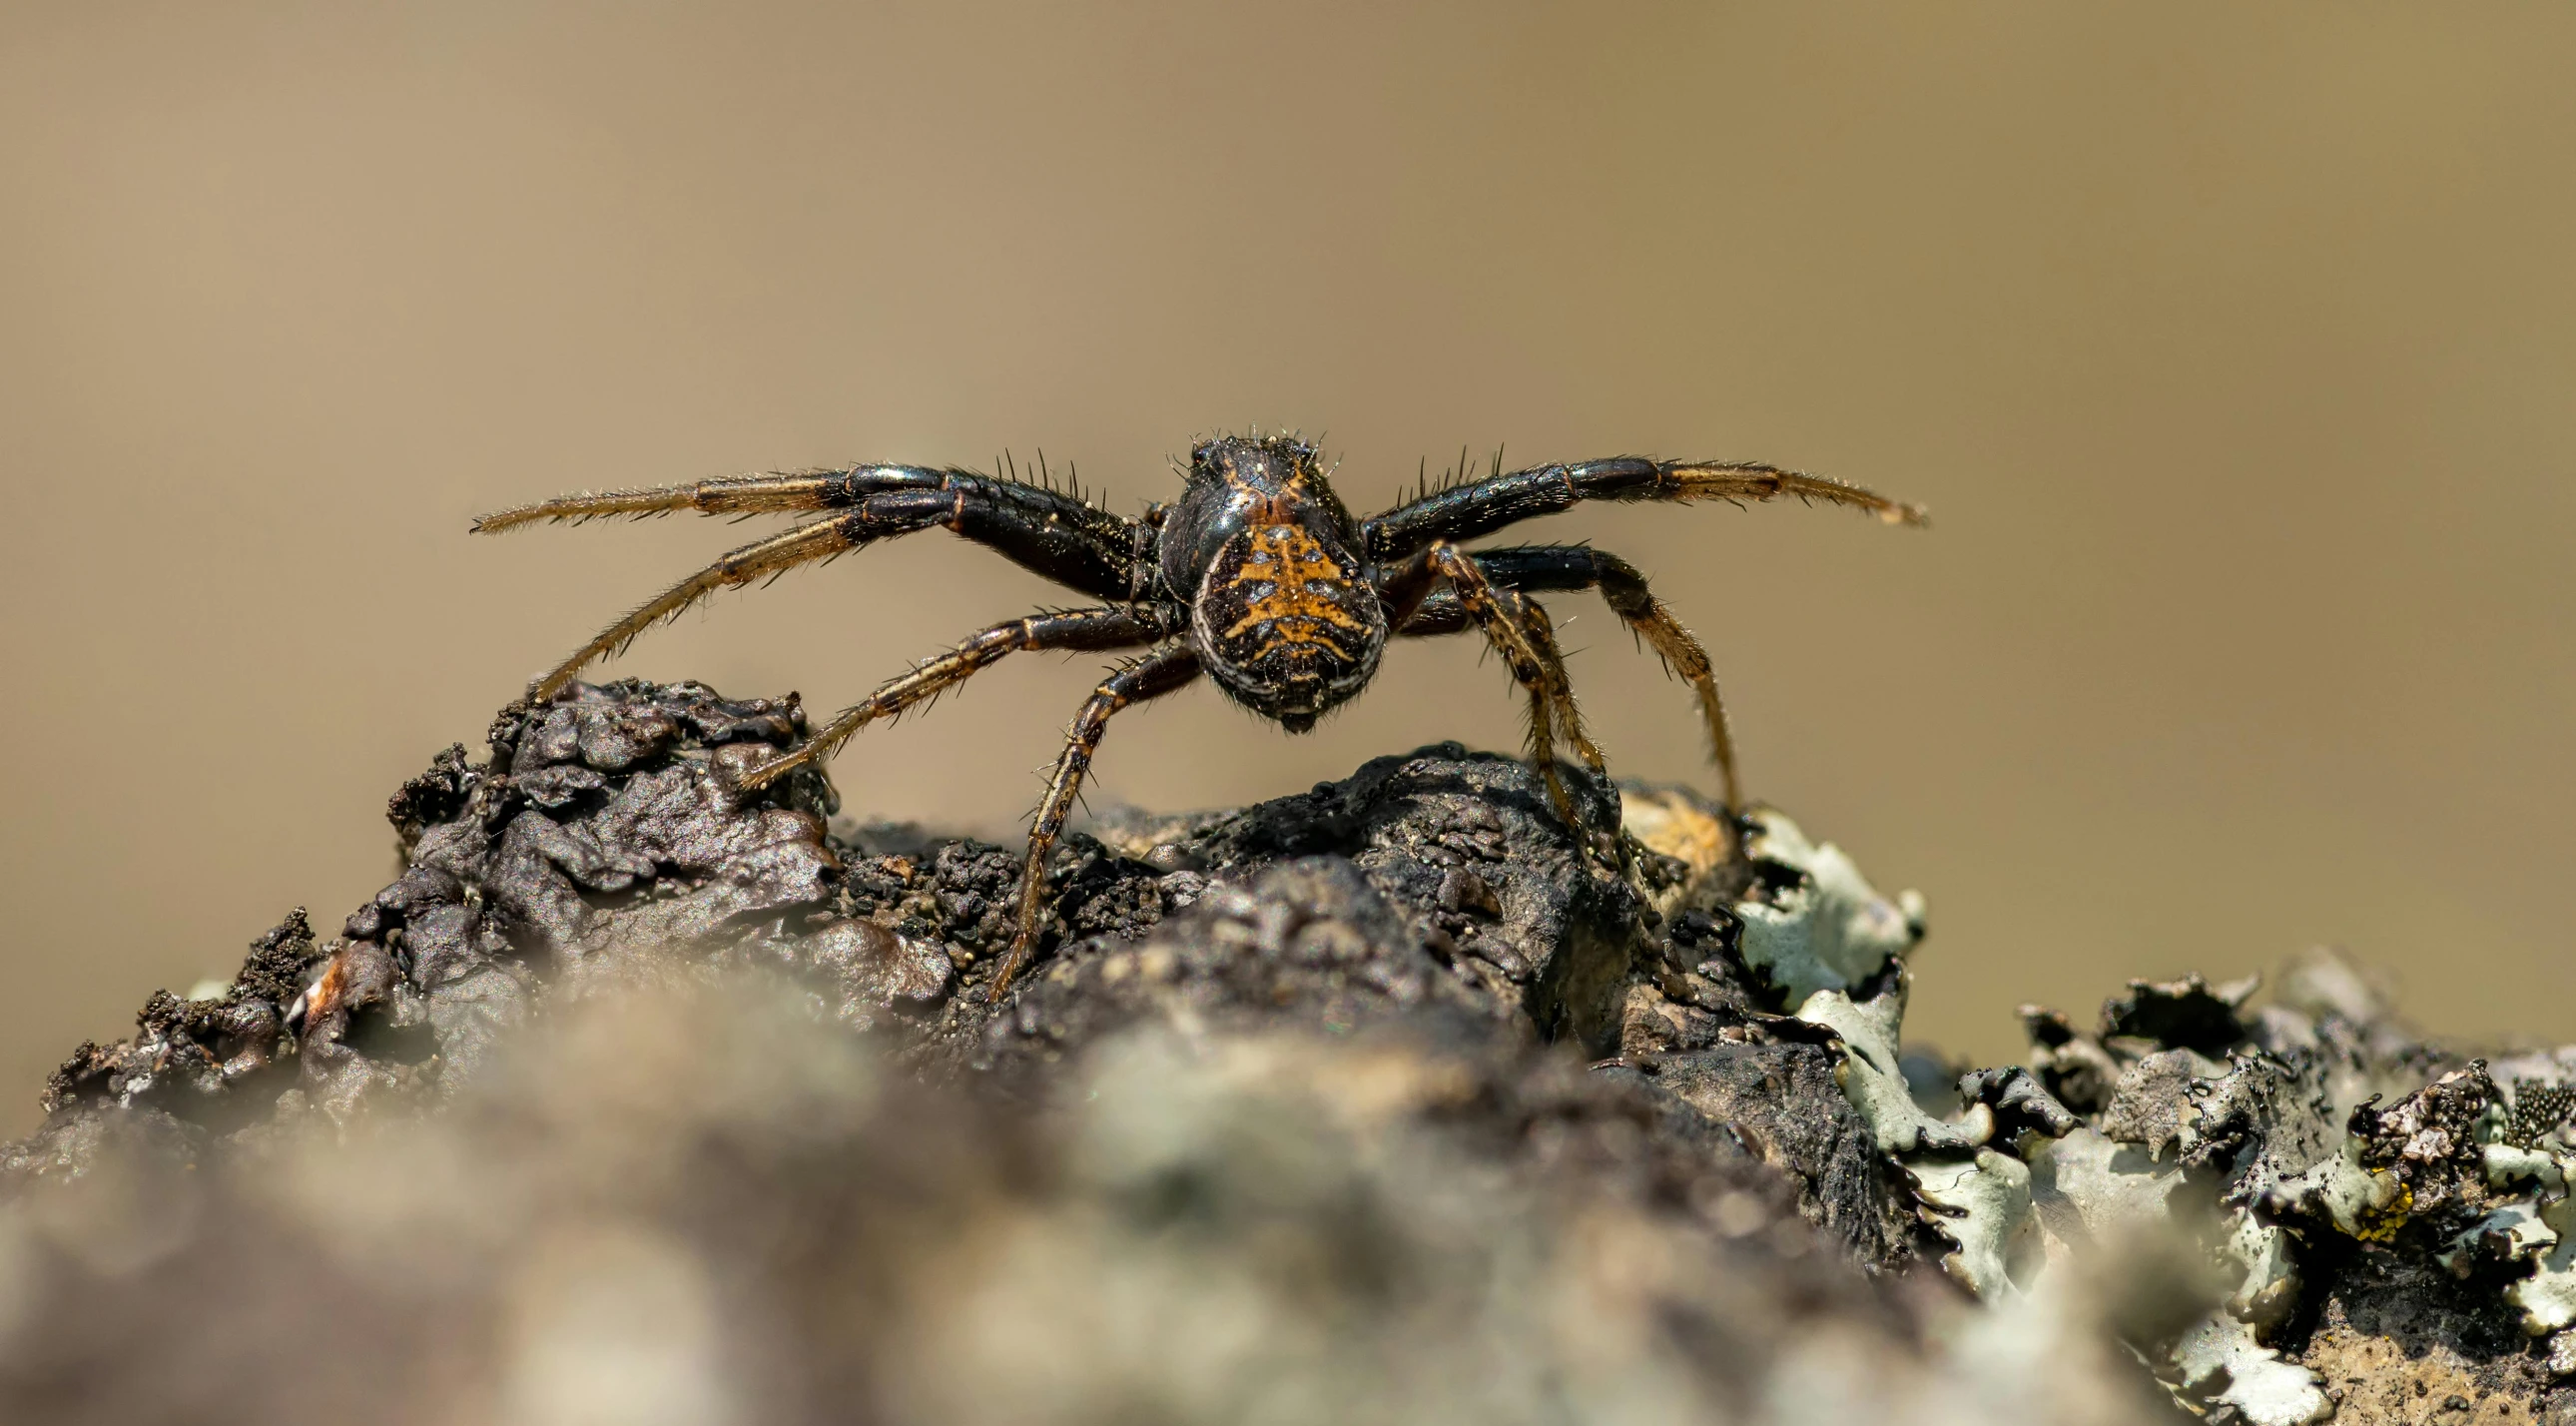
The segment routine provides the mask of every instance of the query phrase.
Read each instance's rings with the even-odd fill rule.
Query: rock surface
[[[775,1421],[870,1420],[2063,1422],[2576,1420],[2576,1334],[2576,1226],[2566,1212],[2576,1052],[2479,1063],[2416,1042],[2347,964],[2309,961],[2259,1010],[2248,986],[2134,985],[2092,1030],[2032,1007],[2032,1065],[1958,1072],[1898,1043],[1920,899],[1879,895],[1845,855],[1767,810],[1736,826],[1688,792],[1578,782],[1587,826],[1563,827],[1521,762],[1444,745],[1379,760],[1309,793],[1218,815],[1104,817],[1049,860],[1059,935],[999,1004],[985,993],[1007,931],[1018,849],[846,821],[819,774],[745,797],[733,775],[805,732],[797,704],[627,681],[503,712],[484,762],[451,748],[392,799],[403,873],[324,940],[299,909],[258,941],[223,995],[150,1000],[130,1040],[81,1046],[45,1088],[46,1124],[0,1154],[0,1404],[9,1420]]]

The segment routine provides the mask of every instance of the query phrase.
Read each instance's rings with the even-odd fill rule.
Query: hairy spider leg
[[[1573,591],[1597,587],[1610,608],[1658,654],[1668,672],[1688,682],[1697,698],[1710,742],[1712,758],[1720,774],[1725,806],[1731,812],[1740,809],[1739,785],[1729,728],[1718,686],[1705,648],[1651,592],[1645,576],[1628,562],[1612,553],[1579,546],[1535,546],[1479,551],[1473,557],[1494,584],[1521,591],[1557,590]]]
[[[1489,534],[1523,520],[1562,512],[1583,501],[1765,501],[1782,495],[1869,510],[1888,523],[1926,524],[1924,510],[1845,483],[1761,463],[1659,462],[1633,457],[1555,464],[1497,475],[1437,491],[1364,522],[1359,539],[1365,555],[1384,564],[1401,560],[1438,540],[1465,541]]]
[[[1448,636],[1464,632],[1474,625],[1464,607],[1453,593],[1444,590],[1435,593],[1421,603],[1409,619],[1394,631],[1396,637],[1415,638]]]
[[[583,523],[595,519],[618,517],[640,518],[687,510],[711,515],[777,513],[843,508],[877,489],[900,488],[895,483],[866,487],[863,478],[886,472],[935,477],[939,473],[911,467],[861,467],[847,469],[757,473],[666,486],[578,492],[477,516],[471,528],[473,533],[496,533],[539,522]]]
[[[1022,883],[1014,938],[987,991],[987,1002],[997,1002],[1033,951],[1043,919],[1046,889],[1045,860],[1071,811],[1110,717],[1131,705],[1176,691],[1196,679],[1202,671],[1197,651],[1188,644],[1179,644],[1123,665],[1100,684],[1074,720],[1033,825]]]
[[[1430,546],[1382,578],[1379,590],[1390,624],[1408,636],[1462,631],[1470,622],[1480,629],[1529,696],[1528,725],[1529,757],[1557,811],[1570,829],[1581,826],[1574,804],[1557,769],[1554,744],[1560,734],[1596,775],[1607,772],[1604,758],[1583,727],[1549,617],[1538,603],[1489,579],[1474,556],[1443,540]],[[1448,585],[1447,590],[1431,590],[1434,577]]]
[[[530,686],[528,695],[533,702],[549,699],[567,685],[589,664],[627,648],[640,633],[656,623],[672,619],[721,589],[742,585],[854,547],[841,517],[804,524],[775,536],[740,547],[621,616]]]
[[[1064,522],[1021,496],[1053,496],[1040,488],[975,477],[936,487],[884,491],[864,497],[850,513],[810,523],[734,551],[613,622],[530,687],[531,699],[549,699],[594,661],[623,649],[654,623],[669,621],[720,590],[745,584],[884,539],[939,525],[997,551],[1044,576],[1104,599],[1133,598],[1138,575],[1128,521],[1094,510],[1092,514],[1115,525],[1115,540]]]
[[[800,766],[826,760],[867,723],[894,717],[916,704],[933,698],[1016,651],[1057,650],[1095,651],[1137,647],[1158,642],[1172,633],[1167,621],[1151,612],[1122,607],[1051,612],[997,624],[957,644],[954,648],[884,683],[863,701],[840,712],[798,748],[754,767],[740,781],[745,790],[759,789]]]
[[[474,521],[473,533],[496,533],[540,522],[580,523],[610,517],[644,518],[685,510],[711,515],[743,515],[847,509],[874,495],[900,491],[976,488],[1031,510],[1104,536],[1123,536],[1129,523],[1061,489],[959,469],[863,463],[845,467],[757,473],[666,486],[577,493],[485,514]]]

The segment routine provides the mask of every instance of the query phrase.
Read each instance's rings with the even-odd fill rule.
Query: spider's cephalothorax
[[[1295,732],[1309,731],[1321,714],[1359,691],[1376,669],[1387,634],[1386,614],[1352,545],[1356,535],[1349,513],[1327,483],[1312,447],[1290,438],[1220,438],[1194,449],[1185,495],[1162,517],[1160,573],[1165,585],[1190,610],[1190,635],[1205,669],[1227,695]]]
[[[941,526],[1098,602],[997,624],[901,675],[826,723],[801,747],[742,774],[750,790],[830,754],[861,728],[930,699],[1015,650],[1141,650],[1099,685],[1074,721],[1032,828],[1013,944],[986,987],[997,998],[1032,951],[1046,921],[1045,855],[1063,828],[1110,717],[1132,704],[1178,690],[1208,672],[1228,696],[1297,732],[1366,686],[1389,640],[1480,631],[1526,694],[1529,755],[1560,816],[1575,821],[1556,755],[1568,748],[1598,774],[1605,764],[1583,728],[1540,592],[1597,589],[1612,611],[1694,691],[1730,809],[1739,799],[1723,709],[1707,655],[1624,559],[1582,545],[1466,550],[1461,543],[1585,501],[1754,501],[1783,495],[1859,507],[1894,522],[1922,523],[1922,511],[1855,487],[1762,464],[1662,461],[1633,457],[1555,464],[1461,480],[1358,522],[1333,492],[1312,448],[1295,438],[1225,437],[1195,447],[1180,500],[1130,520],[1047,483],[952,468],[867,464],[570,496],[486,515],[474,527],[488,532],[536,522],[693,510],[708,514],[813,513],[818,517],[736,550],[617,620],[530,687],[532,700],[558,696],[583,668],[714,593],[913,531]]]

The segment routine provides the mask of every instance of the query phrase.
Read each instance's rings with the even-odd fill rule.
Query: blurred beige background
[[[328,928],[391,873],[383,797],[608,615],[742,537],[702,521],[466,538],[474,511],[558,491],[862,457],[980,463],[1042,447],[1126,510],[1175,488],[1164,459],[1210,428],[1259,422],[1325,432],[1354,504],[1374,505],[1463,446],[1530,459],[1629,452],[1780,459],[1931,504],[1928,535],[1818,509],[1590,509],[1523,533],[1598,540],[1642,564],[1720,658],[1752,787],[1932,906],[1914,1029],[1986,1059],[2017,1054],[2016,1001],[2090,1008],[2130,973],[2240,972],[2325,940],[2397,967],[2418,1017],[2457,1034],[2576,1037],[2566,893],[2576,441],[2576,12],[2559,6],[917,5],[16,3],[0,10],[0,394],[9,500],[0,535],[6,997],[0,997],[0,1130],[25,1126],[43,1072],[79,1038],[118,1032],[149,990],[229,972],[246,941],[301,902]],[[1050,596],[1046,586],[940,534],[790,578],[649,637],[618,669],[841,705],[910,658]],[[1176,808],[1278,795],[1434,738],[1515,742],[1508,678],[1465,640],[1405,648],[1370,695],[1314,736],[1292,740],[1201,691],[1114,728],[1092,797]],[[845,754],[836,770],[851,809],[1008,829],[1092,670],[1032,657]],[[1619,769],[1704,779],[1687,701],[1589,599],[1562,600],[1582,692]]]

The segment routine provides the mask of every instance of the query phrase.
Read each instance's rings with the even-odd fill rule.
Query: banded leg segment
[[[471,526],[472,533],[497,533],[540,522],[581,523],[604,518],[641,518],[688,510],[704,514],[746,515],[845,508],[880,490],[935,484],[944,472],[911,467],[861,466],[848,469],[766,472],[658,487],[579,492],[480,515]]]
[[[988,546],[1040,574],[1107,600],[1133,598],[1139,567],[1132,553],[1139,545],[1126,521],[1093,509],[1089,513],[1114,527],[1114,535],[1065,521],[1020,499],[1021,493],[1053,496],[1038,488],[975,478],[974,483],[878,492],[859,501],[855,509],[737,549],[610,624],[531,687],[530,697],[549,699],[591,663],[622,650],[653,624],[670,620],[719,591],[777,575],[795,566],[831,557],[879,540],[938,526]]]
[[[1101,683],[1075,719],[1032,827],[1028,855],[1023,874],[1014,938],[986,993],[988,1001],[998,1001],[1034,949],[1044,917],[1046,894],[1045,860],[1069,816],[1111,716],[1134,704],[1176,691],[1199,677],[1201,666],[1195,649],[1182,643],[1125,665]]]
[[[1490,579],[1476,558],[1445,541],[1438,541],[1388,575],[1381,587],[1390,622],[1407,635],[1454,632],[1472,624],[1481,630],[1529,696],[1527,751],[1556,811],[1569,827],[1580,827],[1576,807],[1556,767],[1556,741],[1561,736],[1597,775],[1606,771],[1604,759],[1583,728],[1562,657],[1545,610],[1533,600]],[[1430,590],[1433,576],[1448,588]]]
[[[593,662],[624,650],[638,635],[656,623],[671,620],[718,591],[782,574],[796,566],[836,555],[855,547],[841,517],[804,524],[778,535],[740,547],[623,615],[530,686],[529,697],[539,702],[551,698]]]
[[[1420,604],[1412,615],[1394,629],[1395,636],[1409,638],[1436,637],[1459,634],[1475,626],[1455,593],[1443,589],[1432,594]]]
[[[1657,653],[1667,670],[1690,685],[1698,701],[1721,782],[1725,805],[1731,812],[1740,808],[1740,789],[1727,719],[1709,658],[1703,646],[1651,592],[1645,576],[1626,560],[1607,552],[1579,546],[1536,546],[1478,552],[1474,558],[1494,584],[1521,591],[1598,589],[1612,610]]]
[[[1047,650],[1094,651],[1132,648],[1159,642],[1171,633],[1166,621],[1153,614],[1120,606],[1042,614],[997,624],[961,642],[947,653],[924,661],[906,673],[887,681],[862,702],[841,711],[796,749],[749,770],[740,783],[747,790],[765,786],[798,767],[826,760],[868,723],[896,717],[913,705],[933,699],[1012,652]]]

